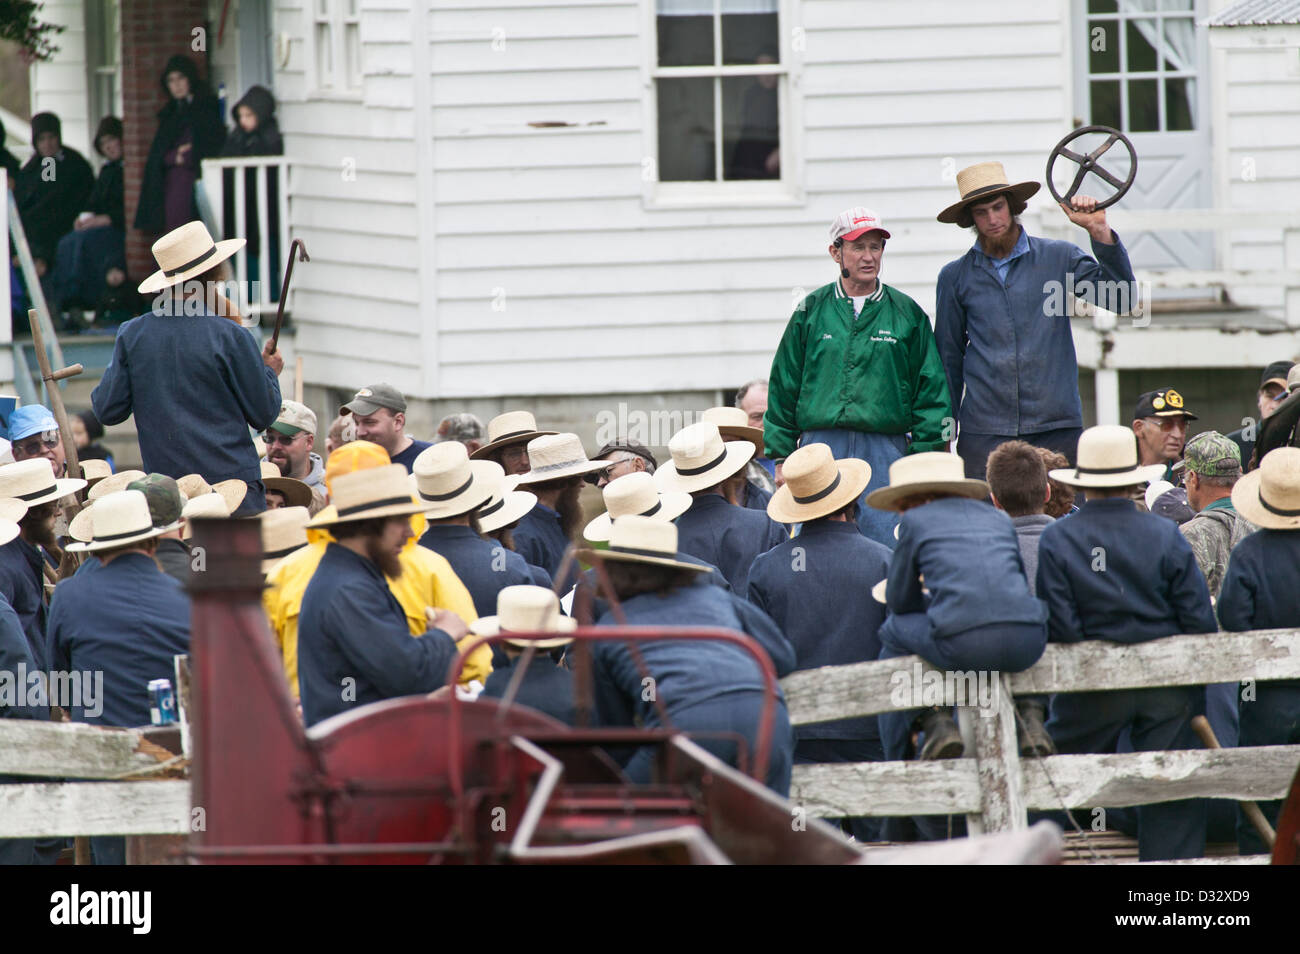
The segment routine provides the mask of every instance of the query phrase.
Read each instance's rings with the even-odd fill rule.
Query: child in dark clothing
[[[489,677],[482,693],[482,698],[502,698],[517,672],[515,667],[526,648],[531,645],[538,651],[524,672],[514,696],[514,702],[536,710],[569,725],[576,724],[572,672],[563,665],[563,647],[573,642],[572,637],[564,635],[573,631],[578,624],[573,618],[561,615],[558,600],[554,593],[540,586],[518,585],[503,588],[497,596],[497,615],[481,618],[470,626],[471,635],[490,636],[511,632],[556,633],[553,638],[507,640],[505,653],[510,665],[495,669]]]
[[[254,168],[243,169],[244,189],[244,217],[248,280],[271,281],[271,299],[277,298],[280,271],[279,248],[280,218],[278,169],[265,169],[267,227],[267,255],[263,255],[259,206],[259,170]],[[228,136],[221,154],[225,157],[277,156],[283,154],[283,142],[275,114],[276,103],[272,92],[259,85],[253,85],[235,105],[232,111],[235,123]],[[236,169],[224,169],[223,174],[223,219],[226,239],[235,237],[237,221],[235,210],[236,194],[235,183]]]
[[[1047,641],[1045,606],[1030,593],[1014,529],[1007,515],[983,502],[990,489],[983,480],[965,479],[963,460],[954,454],[927,452],[905,456],[890,466],[890,485],[872,492],[866,500],[869,506],[903,513],[884,593],[890,614],[880,628],[881,660],[915,654],[948,671],[1014,672],[1030,667],[1041,655]],[[922,713],[923,759],[959,757],[964,751],[960,736],[948,710],[932,709]],[[887,760],[903,759],[915,711],[882,714],[879,719]],[[1022,710],[1022,720],[1034,715]]]
[[[1087,490],[1087,502],[1070,518],[1054,522],[1040,536],[1037,593],[1049,607],[1049,639],[1054,642],[1075,642],[1091,639],[1135,644],[1174,634],[1215,632],[1217,627],[1206,584],[1192,550],[1174,522],[1138,510],[1132,498],[1137,485],[1161,478],[1164,464],[1139,466],[1134,433],[1125,427],[1110,425],[1087,429],[1078,442],[1078,467],[1050,471],[1050,478]],[[1114,753],[1121,735],[1127,728],[1135,751],[1199,748],[1190,720],[1204,711],[1204,688],[1195,686],[1054,695],[1048,729],[1059,753]],[[1197,857],[1205,853],[1205,800],[1189,799],[1138,808],[1139,857],[1142,861]]]

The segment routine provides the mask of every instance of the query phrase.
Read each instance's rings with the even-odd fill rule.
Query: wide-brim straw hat
[[[965,477],[963,459],[955,454],[937,451],[907,455],[892,463],[889,470],[890,482],[889,486],[875,490],[865,498],[867,505],[877,509],[889,511],[896,510],[898,502],[906,497],[918,494],[939,493],[982,499],[989,495],[989,485],[984,481]]]
[[[283,477],[277,465],[264,461],[260,463],[263,483],[267,491],[276,491],[284,494],[287,506],[291,508],[298,507],[308,508],[312,502],[312,492],[310,487],[302,481],[292,478]]]
[[[538,430],[533,413],[525,411],[511,411],[494,417],[488,424],[487,433],[488,442],[470,454],[473,459],[487,459],[500,449],[515,444],[528,442],[538,437],[555,435],[557,432]]]
[[[41,504],[58,500],[84,488],[88,482],[79,478],[55,478],[49,459],[38,457],[0,466],[0,497],[11,497],[22,501],[29,509]]]
[[[520,476],[519,485],[538,483],[578,476],[608,467],[608,462],[588,460],[579,436],[572,433],[559,433],[536,437],[528,442],[527,451],[531,470]]]
[[[688,570],[694,572],[709,572],[712,568],[677,560],[678,531],[674,523],[638,515],[628,515],[617,518],[613,523],[607,550],[585,549],[577,551],[577,556],[586,563],[602,560],[637,563]]]
[[[131,469],[112,474],[90,485],[87,495],[88,501],[94,501],[110,493],[114,493],[127,489],[127,485],[135,481],[144,479],[148,476],[144,471]]]
[[[69,523],[67,532],[69,537],[78,542],[90,542],[93,538],[93,513],[94,503],[90,502],[85,505],[73,518]]]
[[[234,513],[242,504],[249,488],[245,481],[235,478],[228,479],[209,485],[201,475],[189,474],[177,479],[178,488],[188,501],[210,493],[217,493],[226,501],[228,513]]]
[[[0,498],[0,546],[7,544],[18,536],[21,530],[19,522],[27,512],[28,507],[23,501],[12,498]]]
[[[416,457],[412,467],[412,483],[419,499],[424,506],[423,514],[429,519],[445,519],[459,516],[475,510],[488,502],[499,488],[504,472],[500,464],[489,460],[471,460],[465,444],[455,441],[444,441],[426,448]]]
[[[514,490],[518,483],[518,475],[503,476],[496,493],[475,512],[482,532],[489,533],[510,525],[516,522],[535,507],[538,497],[531,492]]]
[[[783,466],[785,483],[775,491],[766,508],[769,517],[780,524],[798,523],[819,518],[838,511],[859,497],[869,484],[872,472],[868,462],[853,458],[836,460],[830,447],[823,443],[814,443],[797,448],[786,460]]]
[[[669,441],[669,449],[672,459],[658,468],[653,476],[660,491],[679,491],[689,493],[706,489],[739,472],[754,457],[754,445],[748,441],[724,441],[717,424],[702,421],[690,425],[677,432]]]
[[[1281,530],[1300,529],[1300,447],[1280,447],[1267,452],[1257,469],[1242,476],[1233,487],[1231,497],[1232,505],[1242,517],[1261,528]]]
[[[755,457],[761,457],[764,452],[764,433],[762,429],[748,425],[748,414],[740,408],[721,406],[707,409],[701,416],[701,420],[717,425],[724,441],[742,440],[751,442],[755,448]]]
[[[621,516],[636,515],[671,522],[688,510],[693,501],[689,494],[679,491],[660,492],[652,475],[642,470],[621,476],[609,482],[603,490],[603,497],[607,510],[589,522],[582,532],[585,538],[594,542],[605,542],[609,540],[613,521]]]
[[[262,572],[266,575],[284,558],[308,544],[306,529],[310,516],[306,507],[293,506],[264,511],[260,516],[263,553]]]
[[[182,519],[184,523],[182,534],[182,540],[188,540],[193,534],[193,526],[190,521],[195,517],[214,518],[229,518],[232,510],[227,501],[222,495],[213,491],[195,497],[186,502],[182,510]]]
[[[502,588],[497,597],[497,614],[481,618],[469,625],[469,632],[477,636],[492,636],[508,633],[550,633],[565,634],[572,633],[578,626],[577,620],[561,614],[558,598],[551,590],[539,586],[515,585]],[[505,642],[518,647],[532,646],[539,649],[548,649],[566,645],[574,641],[571,636],[559,635],[549,638],[509,638]]]
[[[948,224],[961,224],[967,206],[974,202],[987,201],[1001,194],[1009,194],[1024,202],[1037,193],[1042,186],[1037,181],[1025,181],[1011,185],[1001,162],[991,161],[970,166],[956,173],[957,186],[961,199],[943,210],[937,217],[937,221]]]
[[[400,516],[409,516],[426,511],[428,505],[415,498],[411,476],[402,464],[392,464],[340,475],[334,479],[331,494],[332,503],[319,513],[307,524],[308,528],[328,527],[340,523]]]
[[[87,480],[87,486],[92,489],[98,482],[111,476],[113,472],[107,461],[102,459],[79,460],[83,478]]]
[[[245,245],[245,239],[237,238],[215,242],[201,220],[187,223],[159,238],[152,246],[152,253],[160,268],[145,279],[138,287],[139,294],[150,294],[200,275],[217,264],[229,258]]]
[[[94,552],[122,547],[156,537],[180,527],[180,523],[154,528],[146,496],[138,490],[122,490],[104,496],[96,501],[92,521],[92,539],[88,542],[78,541],[68,544],[67,550],[71,552]]]
[[[1131,429],[1120,425],[1097,425],[1084,431],[1078,442],[1077,463],[1075,467],[1050,470],[1049,478],[1071,486],[1087,488],[1107,488],[1131,486],[1161,479],[1167,469],[1164,464],[1139,465],[1136,436]]]

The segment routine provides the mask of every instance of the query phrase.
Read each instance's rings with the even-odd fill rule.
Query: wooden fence
[[[796,765],[790,799],[820,817],[965,814],[971,834],[1021,829],[1027,826],[1027,811],[1130,806],[1194,797],[1265,800],[1285,797],[1300,760],[1300,745],[1093,755],[1063,755],[1021,760],[1016,742],[1014,695],[1148,688],[1300,677],[1300,629],[1178,636],[1132,645],[1096,641],[1049,645],[1040,661],[1024,673],[1004,674],[987,712],[963,705],[958,714],[969,757],[942,761]],[[791,723],[801,725],[917,708],[910,692],[896,699],[898,686],[915,683],[915,673],[938,670],[914,656],[797,672],[783,681]],[[1245,860],[1264,864],[1266,855]],[[947,705],[964,701],[947,696]]]
[[[1016,743],[1013,695],[1300,678],[1300,629],[1172,637],[1136,645],[1095,642],[1048,646],[1040,662],[1025,672],[1003,676],[988,716],[963,706],[960,720],[972,758],[939,761],[796,765],[790,799],[816,817],[965,814],[971,834],[1024,829],[1029,810],[1128,806],[1193,797],[1263,800],[1284,798],[1300,760],[1300,745],[1099,755],[1063,755],[1021,761]],[[203,819],[191,808],[188,780],[159,778],[177,757],[147,740],[147,730],[102,728],[77,724],[0,720],[0,774],[78,780],[0,785],[0,837],[154,834],[186,834]],[[916,656],[805,671],[782,680],[792,724],[800,725],[915,708],[910,697],[895,701],[899,673],[937,671]]]

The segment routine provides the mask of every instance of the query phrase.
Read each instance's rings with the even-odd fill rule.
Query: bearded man
[[[536,494],[537,503],[521,520],[513,532],[514,548],[528,564],[542,568],[555,580],[567,549],[577,538],[577,533],[584,523],[580,499],[584,475],[605,469],[606,462],[589,460],[578,436],[570,432],[535,437],[527,444],[527,458],[531,468],[518,479],[517,488]],[[558,592],[564,592],[576,584],[578,567],[574,560]]]
[[[1012,438],[1061,453],[1073,464],[1082,423],[1077,364],[1066,296],[1075,294],[1109,310],[1127,314],[1134,306],[1135,281],[1126,250],[1092,197],[1080,195],[1061,207],[1070,221],[1088,231],[1095,259],[1070,242],[1029,237],[1018,218],[1041,185],[1032,181],[1011,184],[1000,162],[985,162],[964,169],[956,176],[961,199],[938,214],[938,221],[971,229],[977,236],[971,250],[942,269],[937,282],[935,334],[959,428],[957,447],[969,478],[983,479],[989,452]]]

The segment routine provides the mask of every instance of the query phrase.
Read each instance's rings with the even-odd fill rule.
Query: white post
[[[8,317],[0,318],[0,387],[7,393],[12,391],[14,386],[14,363],[12,347],[12,324]],[[0,252],[3,252],[3,262],[9,262],[12,258],[9,247],[8,203],[4,202],[0,204]],[[11,312],[10,281],[7,272],[0,281],[0,316],[9,316]],[[0,167],[0,195],[8,196],[7,171]],[[1,133],[4,125],[0,125]]]
[[[259,311],[268,308],[271,302],[271,272],[273,268],[270,251],[271,246],[269,222],[267,185],[268,179],[268,162],[274,160],[262,161],[256,166],[257,198],[257,223],[259,242],[258,264],[259,286],[257,300]]]
[[[1095,403],[1097,424],[1117,424],[1122,423],[1120,418],[1119,375],[1117,368],[1100,367],[1095,370]]]

